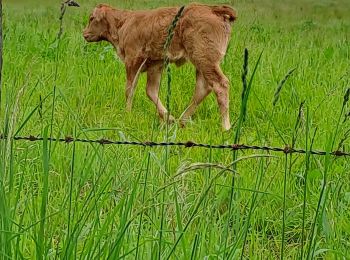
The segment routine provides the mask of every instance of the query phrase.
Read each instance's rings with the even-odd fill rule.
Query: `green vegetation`
[[[9,139],[0,141],[0,259],[43,258],[96,259],[100,258],[177,259],[239,259],[313,258],[344,259],[350,257],[350,198],[349,159],[345,157],[268,153],[249,151],[207,150],[200,148],[152,148],[74,143],[68,144],[47,141],[47,137],[106,138],[116,140],[191,141],[216,144],[240,143],[283,147],[287,144],[301,149],[340,150],[350,151],[348,117],[350,109],[345,93],[350,86],[350,6],[347,0],[296,0],[292,1],[256,0],[226,0],[238,10],[239,18],[233,27],[232,39],[222,66],[231,83],[230,108],[233,127],[228,133],[221,130],[220,117],[214,96],[209,96],[198,109],[192,122],[183,130],[176,124],[168,127],[158,120],[154,106],[145,95],[145,75],[141,76],[134,100],[133,113],[126,113],[124,93],[125,75],[123,64],[116,58],[113,48],[108,43],[88,44],[83,40],[82,31],[96,1],[80,1],[81,8],[68,8],[63,20],[63,35],[58,41],[60,1],[39,1],[9,0],[4,2],[4,58],[0,132],[10,135],[44,136],[44,142],[26,142]],[[170,106],[172,114],[178,118],[189,103],[194,90],[195,74],[191,64],[178,68],[171,65],[171,85]],[[185,1],[157,0],[147,1],[130,0],[126,1],[104,1],[116,6],[135,9],[180,4]],[[245,47],[249,52],[249,68],[242,80]],[[165,72],[162,84],[162,101],[167,99],[168,80]]]

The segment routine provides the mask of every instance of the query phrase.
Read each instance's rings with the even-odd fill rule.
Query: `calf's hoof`
[[[181,128],[185,128],[185,127],[190,120],[190,118],[181,118],[180,121],[180,126]]]
[[[230,120],[225,120],[222,124],[223,130],[226,131],[230,130],[231,126],[230,122],[228,121]]]
[[[126,112],[129,113],[132,111],[132,105],[129,105],[129,103],[126,107]]]
[[[175,119],[172,115],[168,115],[166,114],[161,118],[165,121],[164,122],[171,124],[175,123],[176,120]]]

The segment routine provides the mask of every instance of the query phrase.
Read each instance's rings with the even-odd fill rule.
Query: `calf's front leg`
[[[130,112],[132,108],[133,97],[134,95],[139,76],[145,63],[146,63],[146,59],[142,60],[143,59],[135,59],[134,61],[126,63],[126,79],[127,77],[126,84],[125,94],[126,98],[126,108],[128,112]]]
[[[158,65],[151,66],[147,71],[147,80],[146,91],[147,95],[150,99],[156,106],[159,115],[161,119],[165,120],[163,121],[169,120],[170,123],[173,123],[176,119],[171,115],[168,116],[168,112],[166,108],[164,106],[159,98],[159,90],[161,77],[162,69],[162,65],[156,64]]]

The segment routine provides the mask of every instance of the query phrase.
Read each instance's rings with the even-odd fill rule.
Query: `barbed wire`
[[[307,151],[302,149],[298,149],[291,147],[287,145],[283,148],[278,147],[262,146],[253,145],[237,144],[220,144],[216,145],[201,143],[197,143],[192,141],[182,142],[162,142],[146,141],[142,142],[138,141],[118,141],[106,139],[88,139],[74,138],[70,136],[63,137],[65,138],[60,138],[48,137],[47,140],[53,142],[61,142],[69,144],[73,142],[86,143],[94,143],[102,145],[122,145],[141,146],[146,147],[169,146],[181,146],[187,148],[197,147],[209,149],[220,149],[243,150],[256,150],[265,151],[282,152],[286,154],[290,154],[294,153],[303,154],[309,153],[315,155],[319,155],[346,156],[350,156],[350,153],[338,150],[330,152],[317,150],[313,150]],[[42,141],[46,138],[43,137],[30,135],[31,136],[19,136],[9,137],[0,133],[0,140],[4,140],[9,138],[18,141],[26,141],[35,142]]]

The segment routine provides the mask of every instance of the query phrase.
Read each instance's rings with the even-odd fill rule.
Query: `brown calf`
[[[222,125],[225,130],[230,129],[229,108],[229,82],[220,69],[220,63],[225,55],[231,32],[231,24],[236,18],[236,11],[228,6],[212,6],[197,4],[190,4],[185,8],[182,16],[176,26],[173,39],[166,54],[163,49],[167,36],[167,29],[172,22],[179,9],[175,7],[163,8],[141,11],[133,11],[116,9],[100,3],[93,11],[88,24],[83,33],[85,39],[89,42],[95,42],[103,40],[110,42],[116,50],[119,57],[125,64],[127,77],[126,90],[127,109],[131,110],[133,94],[140,72],[147,72],[147,84],[146,91],[148,96],[156,106],[160,117],[165,119],[168,112],[158,97],[161,75],[163,67],[163,61],[166,56],[177,65],[181,65],[189,60],[196,68],[196,86],[194,95],[190,104],[180,118],[182,126],[191,117],[196,108],[212,90],[216,95],[222,118]],[[169,115],[169,120],[174,121],[173,117]]]

